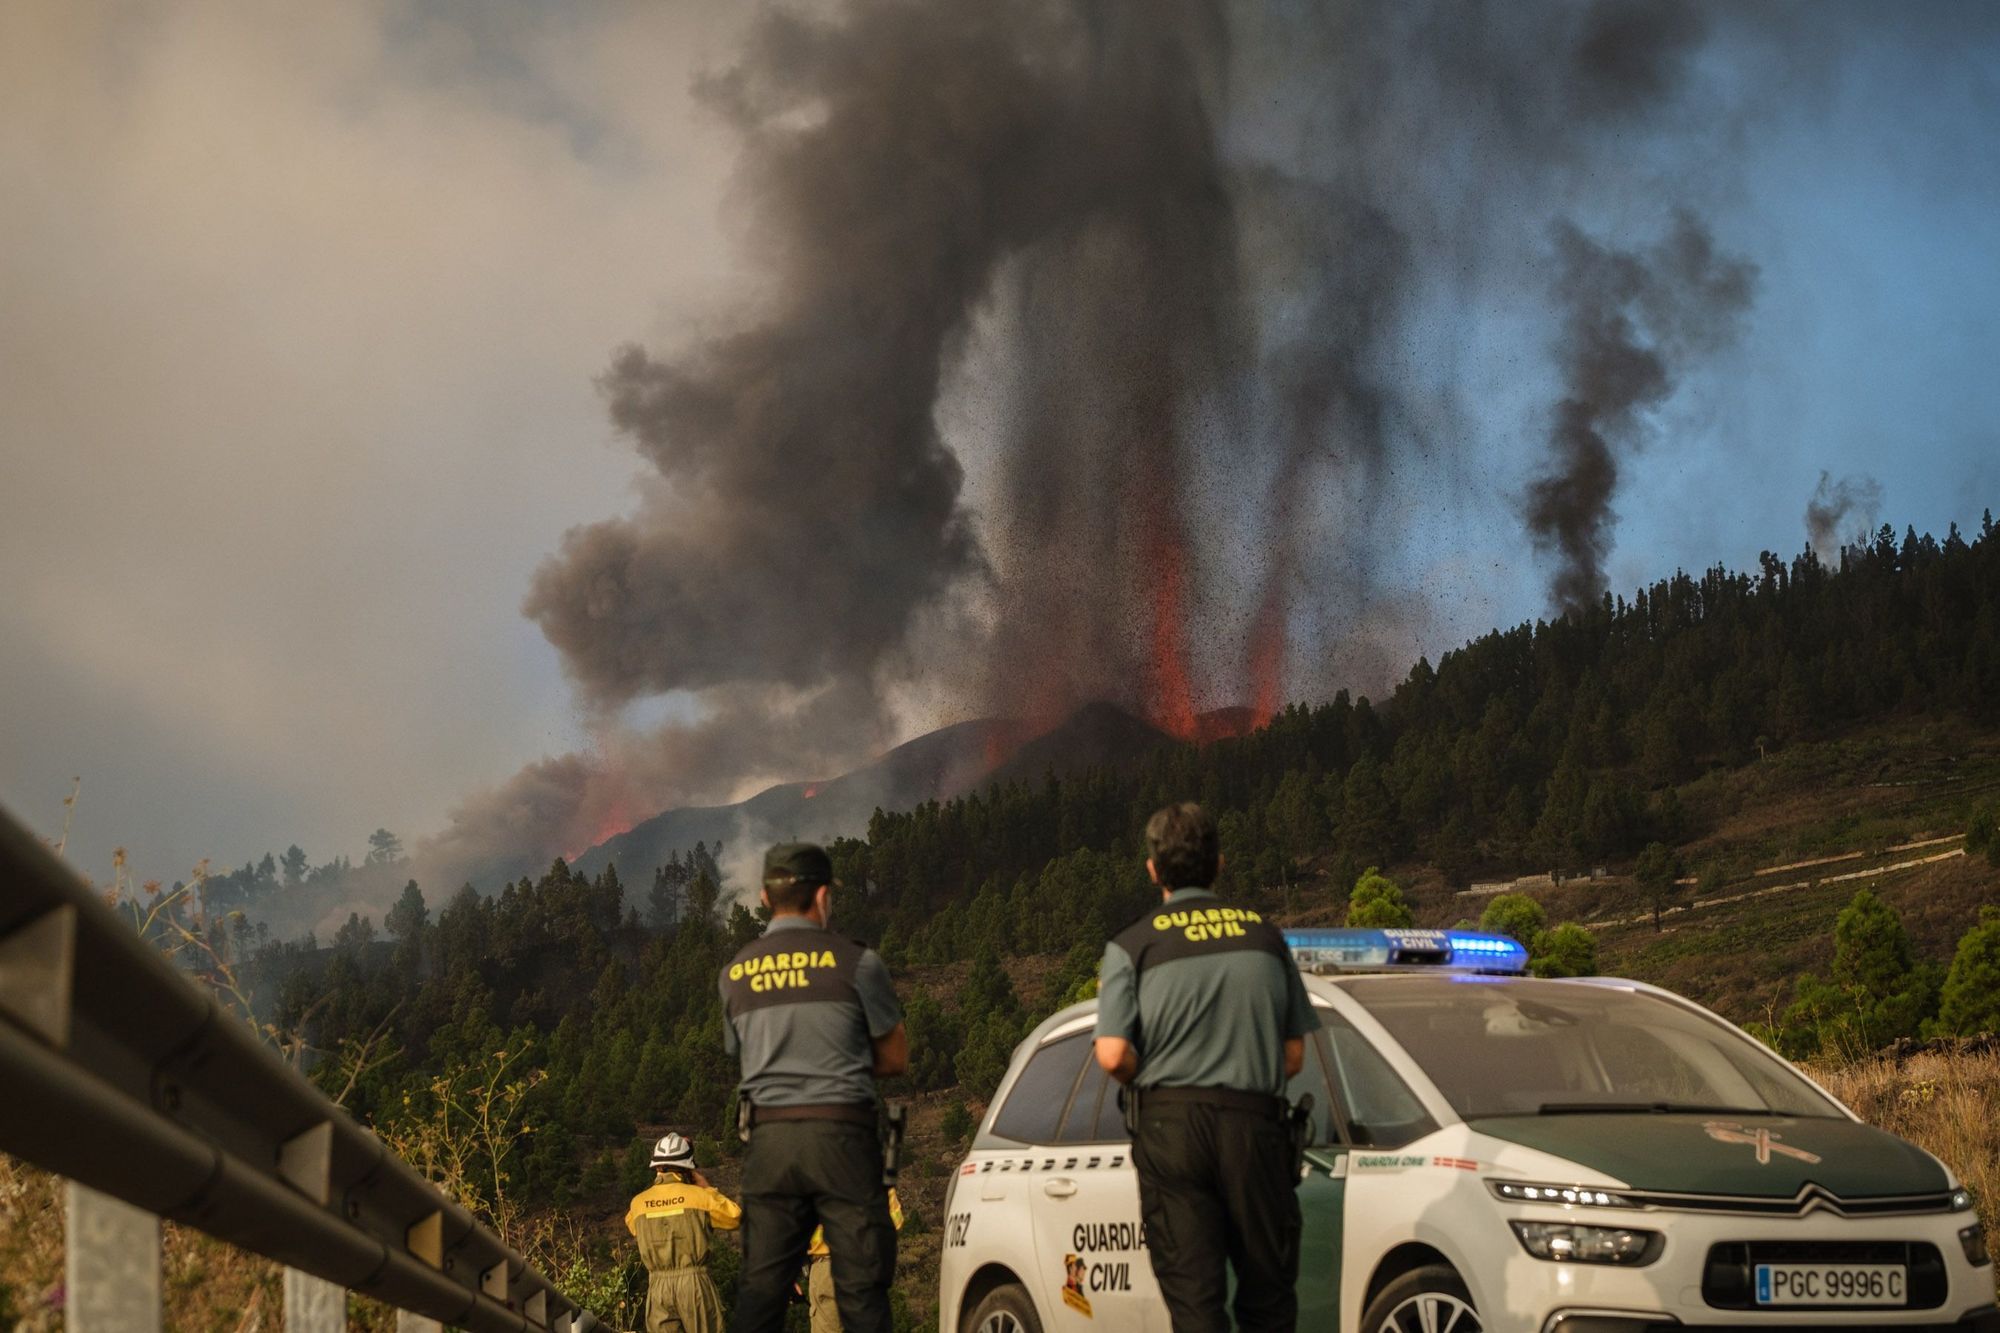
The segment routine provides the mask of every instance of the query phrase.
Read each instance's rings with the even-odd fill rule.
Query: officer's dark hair
[[[1149,820],[1145,829],[1147,849],[1160,883],[1171,889],[1190,887],[1206,888],[1212,885],[1219,872],[1219,837],[1216,822],[1199,804],[1182,802],[1160,809]]]
[[[796,876],[779,876],[765,879],[764,891],[770,906],[775,913],[801,914],[811,910],[818,888],[828,881]]]

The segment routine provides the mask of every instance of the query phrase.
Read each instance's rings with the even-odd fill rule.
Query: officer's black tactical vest
[[[1113,940],[1131,957],[1136,974],[1142,977],[1148,967],[1171,961],[1248,950],[1260,950],[1274,955],[1289,968],[1293,960],[1281,932],[1252,910],[1230,906],[1217,899],[1209,898],[1171,906],[1162,904],[1121,931]]]
[[[732,1020],[746,1013],[775,1006],[803,1003],[837,1003],[851,1005],[859,1016],[863,1012],[854,978],[859,963],[868,945],[820,928],[771,931],[744,946],[723,972],[723,992],[727,1016]]]

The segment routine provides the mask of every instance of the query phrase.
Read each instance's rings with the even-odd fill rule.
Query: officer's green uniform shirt
[[[1211,891],[1184,887],[1108,942],[1101,964],[1096,1036],[1122,1038],[1137,1047],[1140,1058],[1137,1087],[1211,1087],[1282,1096],[1287,1081],[1283,1066],[1283,1041],[1307,1035],[1321,1026],[1282,935],[1253,911],[1226,906]]]
[[[904,1018],[880,955],[859,942],[821,928],[804,915],[774,917],[763,936],[747,945],[721,973],[719,987],[725,1011],[725,1049],[741,1059],[741,1092],[754,1105],[767,1107],[873,1103],[875,1094],[873,1041],[891,1032]]]

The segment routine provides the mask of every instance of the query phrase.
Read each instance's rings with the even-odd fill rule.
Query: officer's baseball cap
[[[777,844],[770,848],[765,857],[763,877],[766,883],[800,881],[816,886],[831,883],[833,875],[830,857],[822,847],[812,843],[795,842]]]

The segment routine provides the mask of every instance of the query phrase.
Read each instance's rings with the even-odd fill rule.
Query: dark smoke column
[[[961,468],[940,442],[933,416],[943,371],[996,279],[1011,285],[1024,315],[1005,354],[1019,373],[1003,447],[1012,502],[998,524],[1005,562],[991,710],[1056,716],[1088,698],[1117,697],[1184,731],[1194,723],[1184,622],[1199,579],[1182,509],[1191,412],[1232,362],[1239,332],[1230,199],[1209,119],[1228,46],[1219,10],[1203,2],[1010,7],[938,1],[859,4],[838,27],[778,13],[765,19],[745,60],[707,90],[746,137],[747,191],[774,300],[758,326],[666,360],[626,348],[603,380],[613,419],[660,475],[635,514],[577,529],[537,574],[526,603],[589,701],[611,707],[643,695],[751,683],[795,691],[868,683],[906,643],[914,618],[987,569],[959,501]]]
[[[1619,456],[1640,446],[1644,412],[1665,402],[1691,358],[1728,345],[1752,296],[1756,271],[1748,262],[1719,254],[1701,221],[1683,211],[1666,239],[1644,253],[1610,249],[1590,239],[1569,222],[1558,223],[1554,239],[1559,271],[1555,289],[1563,319],[1556,349],[1566,393],[1556,405],[1549,443],[1556,470],[1530,486],[1523,510],[1537,548],[1558,556],[1550,598],[1560,611],[1582,610],[1600,598],[1606,589],[1603,567],[1617,518],[1611,504],[1619,478]]]

